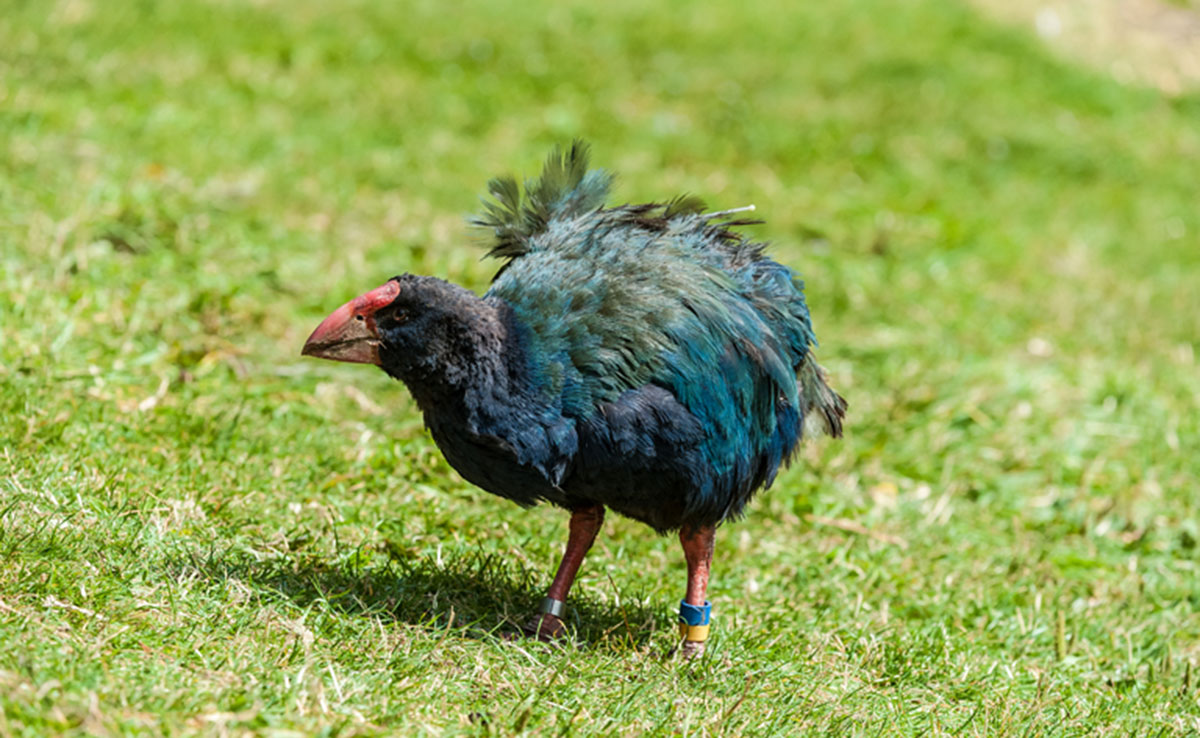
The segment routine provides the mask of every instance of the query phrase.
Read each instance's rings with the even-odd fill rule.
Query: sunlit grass
[[[16,4],[0,21],[0,734],[337,734],[1108,734],[1200,732],[1200,563],[1198,510],[1200,274],[1194,164],[1200,154],[1200,100],[1122,86],[1049,57],[1033,40],[950,3],[733,4],[701,10],[687,3],[495,5],[182,2],[154,5],[71,1]],[[375,370],[300,360],[299,345],[318,320],[343,301],[401,271],[431,273],[482,290],[493,271],[462,222],[492,174],[533,172],[550,144],[580,135],[593,141],[596,161],[619,172],[620,200],[662,199],[687,190],[722,208],[754,203],[768,223],[750,230],[805,276],[825,363],[852,408],[845,440],[812,444],[743,520],[720,530],[713,588],[716,634],[706,659],[686,666],[671,658],[673,612],[685,582],[677,543],[612,515],[572,594],[579,649],[505,639],[534,608],[566,537],[561,511],[520,509],[463,483],[433,448],[404,389]]]

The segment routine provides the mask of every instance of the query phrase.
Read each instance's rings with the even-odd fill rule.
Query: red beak
[[[380,341],[375,319],[376,311],[394,301],[399,293],[399,283],[393,280],[344,304],[327,317],[312,333],[302,349],[302,355],[352,363],[380,364],[379,349]]]

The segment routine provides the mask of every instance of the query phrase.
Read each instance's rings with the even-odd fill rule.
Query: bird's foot
[[[690,661],[704,654],[706,645],[704,641],[690,641],[684,640],[678,651],[679,655],[686,661]]]
[[[523,625],[522,629],[525,634],[544,642],[554,642],[564,640],[569,636],[567,628],[561,619],[549,613],[542,613]]]

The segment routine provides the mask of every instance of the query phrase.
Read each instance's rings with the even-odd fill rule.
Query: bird
[[[712,620],[707,594],[717,527],[742,516],[748,503],[793,457],[801,440],[818,434],[841,437],[847,406],[815,358],[816,339],[802,283],[792,269],[768,257],[765,244],[748,239],[736,228],[759,223],[735,215],[749,208],[706,213],[703,201],[691,194],[656,203],[607,206],[614,177],[607,170],[589,168],[590,146],[581,140],[553,148],[539,176],[520,185],[511,175],[490,180],[482,212],[470,218],[500,266],[483,296],[437,277],[401,274],[339,307],[319,324],[301,349],[304,356],[375,365],[407,386],[444,458],[463,478],[484,490],[525,507],[548,502],[570,513],[565,553],[537,613],[522,630],[546,641],[570,636],[564,622],[568,593],[609,509],[662,533],[678,533],[687,567],[686,589],[679,610],[680,649],[690,658],[703,653]]]

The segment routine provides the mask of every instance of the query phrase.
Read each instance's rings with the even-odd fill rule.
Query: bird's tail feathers
[[[799,373],[799,392],[804,420],[803,437],[807,438],[815,435],[824,434],[837,438],[843,435],[843,423],[848,407],[848,402],[829,386],[825,371],[816,361],[810,352],[802,362]]]

